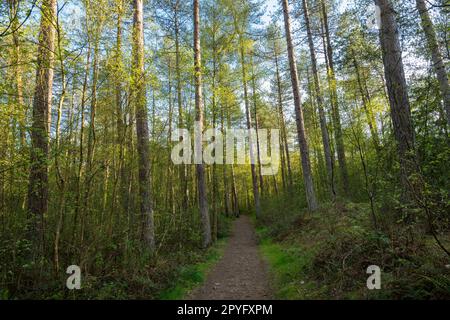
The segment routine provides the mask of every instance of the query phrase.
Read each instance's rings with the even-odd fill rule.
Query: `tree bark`
[[[252,86],[252,90],[253,106],[254,108],[253,112],[255,124],[256,136],[257,155],[258,165],[258,170],[260,189],[260,193],[263,197],[264,193],[264,179],[262,173],[261,154],[260,149],[259,130],[258,107],[257,94],[256,83],[256,79],[254,69],[254,65],[253,56],[251,56],[251,70]]]
[[[425,0],[416,0],[416,5],[420,15],[421,19],[421,24],[425,34],[427,42],[427,44],[431,54],[433,64],[436,74],[437,79],[439,83],[448,125],[450,126],[450,89],[448,77],[447,73],[440,49],[436,34],[434,28],[433,23],[428,12]]]
[[[250,111],[250,107],[248,90],[247,71],[245,64],[245,60],[244,41],[242,31],[239,25],[238,18],[238,13],[233,9],[234,29],[238,36],[239,45],[237,49],[240,61],[241,69],[242,82],[244,94],[244,98],[246,119],[246,125],[249,133],[250,157],[251,164],[250,164],[252,179],[252,187],[254,199],[255,211],[257,219],[261,213],[260,197],[258,183],[258,178],[256,170],[255,160],[255,156],[253,148],[253,140],[250,134],[252,127],[252,117]]]
[[[322,137],[322,141],[324,148],[324,154],[326,163],[327,171],[327,176],[330,192],[334,202],[336,195],[334,184],[334,160],[331,151],[330,141],[329,137],[324,108],[324,104],[321,90],[318,71],[317,66],[316,53],[314,45],[314,41],[312,35],[310,24],[309,12],[307,0],[303,0],[303,8],[309,46],[310,52],[311,64],[318,109],[320,126],[321,130]]]
[[[291,25],[288,0],[282,0],[286,38],[287,43],[291,77],[295,108],[297,128],[298,138],[299,142],[304,181],[307,201],[309,210],[314,211],[318,209],[318,205],[314,188],[308,145],[303,116],[303,112],[301,102],[299,83],[297,67],[292,40],[291,29]]]
[[[203,125],[204,119],[202,87],[201,53],[200,38],[200,30],[199,1],[195,0],[193,2],[194,38],[194,57],[195,79],[195,98],[196,120],[200,126],[200,133],[203,133]],[[196,164],[196,168],[198,189],[198,193],[200,216],[202,225],[203,243],[203,247],[206,248],[211,244],[211,228],[208,208],[204,166],[202,162],[201,164]],[[200,141],[196,141],[200,146],[202,142],[200,136]]]
[[[399,32],[396,19],[396,14],[390,0],[375,0],[375,4],[379,6],[381,14],[381,20],[380,39],[384,63],[386,83],[388,91],[394,134],[397,142],[397,147],[400,163],[401,182],[405,200],[410,199],[410,194],[411,190],[409,180],[410,175],[416,172],[417,167],[415,150],[414,145],[414,131],[411,120],[410,104],[407,92],[407,87],[402,58],[402,52],[399,37]]]
[[[344,193],[348,195],[349,191],[349,182],[347,166],[346,162],[345,149],[343,137],[341,119],[339,109],[339,104],[337,90],[337,82],[334,67],[333,51],[329,29],[328,16],[325,0],[321,0],[321,4],[326,41],[326,57],[328,69],[328,80],[330,88],[331,98],[332,115],[334,131],[334,136],[336,145],[338,160]]]
[[[24,101],[23,93],[22,68],[21,56],[22,56],[18,29],[19,27],[19,17],[18,19],[19,1],[17,0],[7,0],[10,8],[10,19],[12,19],[11,25],[12,31],[13,46],[12,63],[14,71],[14,76],[16,95],[15,101],[17,105],[16,107],[19,111],[19,123],[20,143],[21,147],[25,147],[25,127],[26,107]]]
[[[93,171],[93,162],[96,143],[96,130],[95,126],[97,103],[97,91],[99,67],[99,35],[96,35],[94,47],[93,70],[93,76],[91,94],[91,99],[90,116],[87,145],[86,168],[84,187],[83,206],[81,212],[81,244],[83,244],[86,224],[86,218],[90,216],[86,214],[89,209],[89,202],[91,194],[91,189],[93,177],[92,175]]]
[[[133,30],[133,83],[136,120],[137,146],[139,162],[139,192],[140,210],[142,222],[142,236],[145,247],[152,253],[155,249],[154,224],[153,211],[151,198],[150,155],[148,120],[146,100],[146,87],[145,78],[144,55],[143,8],[143,0],[134,0],[133,5],[134,9]]]
[[[115,179],[120,179],[120,183],[119,188],[121,193],[119,197],[120,206],[125,213],[127,212],[128,200],[129,197],[128,192],[128,169],[125,157],[127,151],[128,153],[126,139],[127,129],[125,121],[126,121],[125,115],[127,111],[124,106],[123,91],[122,80],[123,72],[122,68],[123,60],[122,48],[123,28],[123,15],[125,10],[124,5],[124,0],[118,0],[117,7],[116,43],[116,53],[115,57],[116,66],[115,85],[117,130],[117,143],[119,146],[119,159],[118,168],[120,172],[119,176]],[[116,220],[119,215],[116,213]]]
[[[244,96],[246,119],[246,123],[249,134],[250,155],[251,165],[250,163],[252,178],[252,182],[253,192],[255,207],[256,217],[260,217],[261,211],[257,172],[256,173],[255,156],[253,146],[253,140],[251,136],[250,131],[252,128],[252,119],[250,111],[248,92],[247,77],[247,71],[245,65],[245,59],[244,46],[242,36],[239,32],[239,46],[241,65],[243,86],[244,92]]]
[[[281,78],[279,69],[278,50],[279,50],[275,39],[274,42],[274,56],[276,71],[277,96],[278,102],[278,108],[280,121],[282,146],[284,147],[284,152],[281,153],[283,154],[285,153],[287,168],[288,184],[289,188],[292,188],[293,182],[292,177],[292,173],[288,142],[287,137],[287,133],[285,120],[284,115],[282,93]]]
[[[240,213],[239,201],[236,184],[236,179],[235,175],[234,164],[232,164],[231,167],[231,187],[232,195],[231,193],[232,199],[231,197],[233,209],[232,207],[233,212],[236,217],[239,217]],[[226,115],[227,119],[227,127],[230,128],[231,126],[231,118],[229,110],[227,109]],[[226,146],[223,147],[226,149]]]
[[[177,93],[178,115],[178,124],[179,128],[183,128],[184,124],[183,108],[182,99],[182,84],[181,77],[180,54],[180,44],[179,35],[180,31],[179,20],[179,8],[181,2],[177,1],[175,7],[174,25],[175,31],[175,64],[177,83]],[[182,163],[179,169],[181,191],[182,193],[181,207],[183,212],[186,212],[188,207],[188,186],[186,170],[186,165]]]
[[[49,141],[49,116],[52,102],[53,70],[55,39],[56,0],[43,0],[41,8],[41,20],[39,36],[39,44],[37,56],[37,64],[35,93],[33,103],[33,109],[31,133],[31,164],[29,181],[28,202],[28,209],[31,215],[31,226],[30,234],[35,241],[39,252],[43,252],[44,222],[44,217],[48,209],[48,163]]]
[[[165,197],[166,204],[165,208],[171,212],[173,216],[175,215],[174,188],[172,179],[173,173],[173,164],[171,159],[172,139],[173,110],[172,79],[172,58],[169,54],[168,59],[168,102],[169,106],[168,119],[168,128],[167,147],[168,153],[167,157],[166,180],[166,199]]]
[[[227,165],[223,165],[222,167],[223,173],[223,178],[224,196],[225,212],[226,216],[230,216],[232,211],[232,207],[230,199],[229,178],[228,176]],[[221,132],[224,137],[225,137],[225,114],[224,110],[225,106],[224,105],[220,108],[221,110]],[[226,152],[226,146],[224,143],[223,148],[223,156],[225,160],[227,155]]]

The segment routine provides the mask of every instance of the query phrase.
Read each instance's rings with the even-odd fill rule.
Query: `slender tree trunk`
[[[213,186],[212,195],[213,208],[212,217],[212,239],[214,242],[217,241],[218,227],[218,188],[217,169],[217,165],[218,164],[214,163],[212,169],[212,188]],[[213,103],[212,101],[213,109],[212,107],[213,119],[212,125],[214,129],[216,126],[216,106],[215,89],[216,91],[215,84],[215,71],[213,71],[214,75],[213,76]]]
[[[125,115],[127,111],[124,104],[122,80],[123,72],[122,38],[123,28],[124,0],[119,0],[117,7],[116,45],[116,65],[115,86],[117,129],[117,143],[119,146],[119,157],[118,164],[119,174],[117,178],[118,180],[120,176],[120,181],[119,188],[121,193],[118,198],[122,211],[126,213],[128,208],[128,202],[129,196],[128,191],[129,169],[127,166],[126,158],[125,156],[129,150],[127,148],[126,138],[127,134],[126,120]],[[116,219],[118,220],[120,214],[116,214]]]
[[[322,136],[322,140],[324,148],[324,154],[326,163],[327,171],[327,176],[329,187],[333,201],[335,200],[336,194],[334,184],[334,161],[331,150],[330,142],[326,120],[324,108],[324,104],[320,85],[319,76],[317,66],[316,53],[314,45],[314,38],[313,40],[310,24],[309,12],[307,0],[303,0],[303,9],[307,33],[308,41],[310,52],[311,64],[318,109],[319,115],[319,119]]]
[[[281,80],[279,68],[278,51],[278,47],[275,41],[274,42],[275,61],[276,73],[277,92],[278,104],[278,108],[280,120],[281,130],[282,135],[281,139],[283,143],[281,144],[284,146],[284,150],[286,158],[288,175],[289,188],[291,188],[293,184],[292,177],[291,160],[290,162],[289,146],[287,137],[287,133],[284,115],[283,105],[282,92]]]
[[[234,164],[232,164],[231,167],[231,186],[232,196],[233,212],[236,217],[239,217],[240,213],[239,205],[239,201],[236,184],[235,172],[234,168]],[[227,127],[230,128],[231,126],[231,118],[229,110],[227,108]]]
[[[93,164],[94,152],[96,141],[96,129],[95,125],[97,104],[97,87],[98,83],[99,63],[99,42],[98,44],[99,39],[95,39],[94,49],[93,70],[92,90],[91,95],[90,120],[89,125],[88,142],[87,159],[86,157],[87,167],[87,172],[91,173],[92,166]]]
[[[258,185],[258,180],[255,163],[255,158],[253,144],[253,140],[250,133],[252,128],[252,119],[250,111],[249,101],[248,94],[247,75],[247,71],[245,65],[244,43],[243,42],[242,35],[238,30],[239,36],[239,46],[241,65],[243,86],[244,92],[245,111],[246,115],[247,127],[249,134],[249,138],[251,167],[252,181],[253,191],[255,206],[256,218],[260,217],[261,211],[260,201],[260,197]]]
[[[180,59],[180,45],[179,34],[180,30],[179,21],[179,1],[177,1],[175,9],[175,53],[176,57],[175,63],[177,83],[177,93],[178,115],[178,125],[180,129],[184,127],[183,105],[182,96],[182,87]],[[179,170],[181,191],[182,193],[181,207],[183,212],[186,212],[188,208],[188,199],[189,195],[188,192],[187,169],[185,164],[182,164]]]
[[[143,0],[134,0],[133,5],[134,9],[133,30],[133,83],[136,120],[137,145],[139,161],[139,195],[143,242],[149,251],[154,252],[155,248],[154,223],[151,195],[150,158],[150,153],[148,121],[147,111],[146,96],[145,68],[144,63],[144,37],[143,14]]]
[[[437,79],[439,83],[442,97],[447,119],[447,123],[450,127],[450,89],[448,77],[447,73],[440,49],[436,34],[434,28],[433,23],[428,12],[425,0],[416,0],[416,5],[420,15],[421,19],[421,24],[425,34],[427,40],[427,44],[429,49],[431,53],[433,65],[435,70]]]
[[[343,137],[341,120],[337,90],[337,82],[335,72],[333,54],[333,48],[331,44],[331,38],[329,29],[328,16],[325,0],[321,0],[321,4],[326,42],[326,56],[328,71],[328,77],[327,77],[329,84],[331,96],[332,118],[333,119],[334,135],[336,145],[338,160],[344,193],[348,195],[349,191],[349,182],[347,166],[346,162],[345,149]]]
[[[281,153],[280,152],[281,167],[281,171],[282,185],[284,190],[286,191],[288,190],[287,181],[288,177],[287,179],[286,166],[287,168],[284,149],[284,141],[281,135],[279,141],[280,145],[280,149]],[[281,129],[281,119],[280,121],[281,116],[279,116],[279,122],[278,120],[279,126]]]
[[[305,187],[307,201],[309,210],[314,211],[318,209],[318,205],[314,188],[308,145],[304,123],[301,101],[299,83],[297,67],[292,40],[291,29],[291,23],[289,13],[289,7],[288,0],[280,0],[282,1],[284,17],[285,29],[288,52],[292,85],[296,116],[298,139],[299,141]]]
[[[264,194],[264,181],[262,173],[261,155],[260,150],[259,130],[258,107],[257,94],[256,83],[256,79],[254,70],[254,66],[253,55],[251,57],[251,66],[252,90],[253,106],[254,110],[253,111],[255,124],[256,136],[257,155],[258,165],[259,184],[261,196],[262,195]]]
[[[11,23],[13,43],[13,57],[12,62],[14,70],[14,79],[16,87],[16,99],[17,107],[19,111],[19,121],[20,143],[21,147],[24,147],[25,143],[25,127],[26,107],[24,102],[23,93],[23,87],[22,74],[23,72],[21,64],[21,50],[19,36],[19,20],[18,16],[19,2],[18,0],[8,0],[10,8],[10,13],[12,21]]]
[[[83,81],[81,99],[80,113],[79,120],[80,118],[79,149],[79,157],[77,175],[76,197],[75,204],[75,211],[73,221],[74,229],[73,227],[72,242],[76,241],[77,232],[77,226],[80,213],[82,209],[81,206],[81,181],[83,173],[84,153],[84,135],[85,109],[87,91],[88,81],[90,71],[91,57],[91,47],[88,39],[88,46],[86,58],[84,78]]]
[[[172,139],[173,108],[172,85],[172,58],[170,55],[168,58],[168,87],[169,91],[168,98],[169,107],[168,120],[168,131],[167,146],[168,154],[167,158],[166,185],[166,210],[170,210],[174,216],[175,212],[174,201],[174,192],[173,187],[172,174],[173,170],[171,157]]]
[[[223,165],[222,167],[223,171],[223,178],[224,192],[225,212],[227,216],[230,216],[232,211],[232,207],[230,199],[229,179],[228,176],[227,165]],[[222,134],[225,138],[225,124],[224,126],[225,120],[225,114],[224,110],[225,106],[221,106],[221,128]],[[226,146],[224,143],[223,148],[223,157],[225,160],[227,155],[226,150]]]
[[[127,172],[126,187],[126,214],[127,214],[129,227],[128,227],[130,239],[134,239],[136,234],[139,234],[135,231],[136,221],[136,216],[134,204],[134,200],[136,196],[134,192],[135,188],[134,188],[136,176],[131,172]],[[136,116],[135,107],[133,110],[132,105],[128,107],[128,122],[126,134],[126,145],[127,155],[126,159],[131,165],[132,159],[136,158],[135,152],[138,141],[135,140],[133,134],[135,127],[134,123],[134,119]],[[137,124],[136,129],[137,131]],[[139,183],[139,176],[138,181]]]
[[[400,161],[401,183],[403,188],[405,201],[411,199],[410,194],[411,190],[409,180],[410,175],[417,171],[416,157],[414,143],[414,131],[411,120],[411,114],[406,82],[402,58],[402,52],[399,37],[399,32],[397,24],[395,11],[390,0],[375,0],[375,4],[379,6],[381,14],[381,20],[380,39],[383,56],[383,60],[385,71],[385,75],[390,104],[392,122]]]
[[[60,237],[63,225],[64,215],[64,209],[66,198],[67,174],[61,173],[60,160],[60,136],[62,115],[62,111],[67,90],[66,75],[61,43],[62,39],[61,32],[61,27],[58,15],[57,18],[56,28],[57,42],[57,49],[59,64],[61,75],[61,83],[62,91],[59,99],[57,113],[57,120],[55,138],[55,150],[54,154],[55,160],[55,179],[58,181],[59,191],[61,195],[59,199],[58,212],[57,210],[58,221],[55,234],[54,247],[54,263],[55,273],[59,272],[59,245]]]
[[[239,199],[237,191],[236,182],[235,172],[234,167],[234,165],[235,164],[231,165],[231,175],[232,191],[233,207],[233,211],[235,216],[238,217],[240,216],[240,212]]]
[[[260,190],[260,196],[264,196],[265,189],[264,182],[264,177],[262,174],[262,164],[260,147],[259,128],[259,120],[257,112],[257,105],[255,102],[254,117],[255,124],[256,138],[257,155],[258,165],[258,171]]]
[[[31,164],[29,181],[28,202],[28,209],[31,216],[31,230],[29,230],[32,237],[36,242],[37,248],[37,252],[42,252],[44,244],[44,217],[48,209],[48,175],[49,129],[49,117],[52,101],[53,75],[53,67],[55,39],[56,0],[43,0],[41,6],[41,20],[39,36],[39,44],[37,58],[36,84],[33,105],[33,111],[31,133]]]
[[[99,38],[95,39],[94,49],[93,68],[93,75],[91,97],[90,117],[87,146],[86,167],[86,171],[84,185],[84,189],[83,204],[80,217],[81,219],[81,248],[84,241],[85,229],[89,215],[86,211],[89,211],[89,203],[91,192],[90,193],[93,177],[93,162],[96,143],[96,130],[95,126],[97,103],[97,91],[99,67]]]
[[[218,198],[218,191],[217,164],[214,162],[212,170],[212,182],[213,186],[212,199],[213,204],[212,221],[212,239],[215,243],[217,241],[218,231],[218,204],[217,206]],[[212,114],[213,118],[212,123],[212,127],[216,129],[217,113],[217,102],[216,91],[217,83],[216,85],[217,69],[217,65],[221,63],[217,60],[217,55],[216,36],[213,32],[213,52],[212,85]]]
[[[199,1],[197,0],[193,0],[194,22],[194,51],[195,55],[194,59],[195,75],[195,97],[196,119],[200,126],[199,134],[203,134],[203,125],[204,119],[202,87],[201,55],[200,36],[200,28]],[[200,215],[202,224],[203,242],[203,247],[206,248],[211,244],[211,228],[208,208],[204,166],[202,162],[201,164],[196,164],[197,179]],[[200,141],[197,141],[197,146],[201,146],[202,142],[200,137]]]
[[[363,81],[358,62],[355,55],[353,55],[353,64],[355,68],[358,84],[359,89],[361,96],[364,110],[366,115],[367,123],[369,127],[376,152],[379,153],[380,151],[380,144],[378,135],[378,131],[376,123],[376,120],[371,108],[371,98],[366,86],[363,85]]]
[[[117,143],[122,146],[123,142],[124,128],[124,123],[122,105],[122,85],[121,81],[122,69],[122,18],[124,7],[123,0],[119,0],[117,7],[117,15],[116,36],[115,69],[115,95],[117,127]],[[123,150],[119,151],[122,155]]]

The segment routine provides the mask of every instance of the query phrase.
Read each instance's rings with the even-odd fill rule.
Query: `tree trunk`
[[[217,241],[218,231],[218,189],[217,164],[214,162],[212,170],[212,182],[213,186],[212,199],[213,204],[212,221],[212,239],[215,243]],[[212,56],[213,60],[212,77],[212,118],[212,127],[216,129],[217,113],[217,104],[216,91],[217,83],[216,85],[217,70],[217,66],[220,65],[220,59],[218,62],[217,55],[217,49],[216,42],[215,33],[213,33],[213,52]]]
[[[199,133],[203,133],[203,124],[204,120],[203,109],[202,82],[201,59],[200,32],[199,0],[197,0],[193,0],[194,22],[194,50],[195,58],[194,56],[195,78],[195,98],[196,120],[199,123],[200,127]],[[199,164],[196,164],[197,179],[198,187],[198,194],[200,214],[202,224],[203,242],[203,247],[206,248],[211,244],[211,227],[208,209],[206,185],[205,178],[204,167],[203,163]],[[197,146],[201,146],[202,142],[200,137],[200,141],[197,141]]]
[[[261,153],[260,150],[259,129],[258,108],[257,94],[256,83],[256,79],[254,70],[254,66],[253,55],[251,57],[251,69],[252,87],[253,109],[254,107],[253,113],[255,124],[256,136],[257,156],[258,166],[258,170],[260,189],[260,194],[264,196],[264,181],[262,173]]]
[[[21,64],[21,50],[19,36],[19,17],[18,19],[19,1],[17,0],[8,0],[12,22],[11,23],[13,43],[13,54],[12,63],[14,70],[14,77],[16,93],[16,102],[19,113],[19,121],[20,143],[21,147],[25,147],[25,129],[26,107],[24,102],[23,91],[23,87],[22,74],[23,72]]]
[[[175,50],[176,58],[175,63],[177,82],[177,93],[178,115],[178,125],[180,129],[184,126],[183,108],[182,101],[182,87],[181,78],[180,55],[180,51],[179,34],[180,30],[179,23],[179,1],[177,1],[175,9]],[[188,190],[188,186],[186,170],[186,165],[182,163],[179,169],[180,180],[180,184],[182,195],[181,206],[183,212],[186,212],[188,207],[188,196],[189,198]]]
[[[120,190],[119,201],[123,212],[127,213],[128,199],[128,170],[125,158],[127,144],[126,143],[126,134],[127,132],[125,115],[127,110],[124,107],[124,102],[122,97],[123,93],[122,80],[123,72],[122,68],[123,58],[122,52],[123,14],[125,9],[124,6],[124,0],[119,0],[117,7],[116,45],[116,66],[115,85],[117,129],[117,143],[119,146],[119,161],[118,168],[120,172]],[[116,219],[120,216],[116,213]]]
[[[425,34],[427,42],[428,47],[430,51],[432,58],[433,65],[436,73],[437,79],[439,83],[447,119],[447,123],[450,127],[450,89],[447,72],[444,64],[442,56],[437,39],[433,24],[428,11],[425,0],[416,0],[416,5],[420,15],[421,19],[421,24]]]
[[[225,212],[226,216],[230,216],[232,211],[232,207],[230,199],[229,186],[229,182],[227,170],[227,165],[222,165],[223,174],[224,200],[225,208]],[[220,108],[221,116],[221,132],[223,136],[224,138],[225,136],[225,114],[224,109],[227,107],[224,105]],[[223,157],[225,160],[227,155],[226,150],[226,144],[224,144],[223,147]]]
[[[89,209],[89,202],[91,194],[91,189],[93,177],[93,162],[96,143],[96,133],[95,124],[97,104],[97,91],[99,67],[99,36],[97,35],[95,41],[94,47],[93,70],[93,75],[91,96],[90,119],[88,135],[86,165],[86,171],[84,185],[84,193],[83,206],[81,212],[81,244],[83,244],[86,224],[86,220],[89,214],[86,214]]]
[[[329,187],[333,201],[335,200],[336,195],[334,185],[334,160],[332,156],[330,142],[326,120],[324,108],[324,104],[319,80],[319,76],[317,66],[316,54],[310,24],[309,12],[307,0],[303,0],[303,8],[309,46],[314,85],[318,107],[319,119],[324,149],[324,154],[326,163],[327,171],[327,176]]]
[[[282,134],[281,138],[284,149],[283,155],[285,152],[287,167],[287,171],[289,188],[291,188],[293,184],[292,175],[291,163],[290,159],[289,148],[287,137],[287,133],[284,115],[282,93],[281,78],[280,76],[278,54],[278,47],[275,40],[274,42],[274,46],[276,74],[277,91],[278,107],[279,115],[280,119],[281,133]]]
[[[250,154],[252,181],[253,192],[254,198],[256,217],[259,217],[261,212],[260,200],[260,196],[259,192],[257,172],[256,173],[255,156],[253,146],[253,140],[250,134],[252,127],[252,119],[250,111],[248,92],[247,77],[247,71],[245,65],[245,60],[244,45],[241,33],[237,26],[236,20],[235,25],[237,31],[239,35],[239,51],[241,67],[243,87],[244,91],[244,98],[246,118],[246,123],[249,135]]]
[[[394,133],[397,145],[400,163],[401,179],[405,200],[410,199],[410,191],[411,191],[409,178],[412,173],[416,172],[417,167],[414,143],[414,132],[411,120],[410,104],[407,92],[407,87],[402,59],[402,54],[395,11],[390,0],[375,0],[376,5],[380,7],[381,17],[380,40],[382,49],[385,72],[386,83],[388,91]]]
[[[36,84],[33,105],[33,111],[31,133],[31,164],[29,181],[28,202],[28,209],[31,215],[31,228],[30,233],[32,237],[36,242],[37,248],[37,252],[42,252],[44,243],[44,217],[48,209],[48,179],[49,125],[49,116],[51,108],[52,98],[53,76],[53,67],[55,39],[56,0],[43,0],[41,8],[41,20],[39,38],[39,44],[37,58]]]
[[[133,4],[134,8],[133,31],[133,83],[136,119],[137,145],[139,164],[139,190],[140,210],[142,222],[142,235],[144,244],[149,251],[153,252],[155,248],[154,227],[153,211],[151,198],[150,155],[149,135],[146,97],[146,92],[144,56],[143,7],[143,0],[134,0]]]
[[[168,119],[168,131],[167,144],[168,156],[167,154],[166,182],[167,182],[166,186],[165,209],[170,211],[174,217],[175,213],[174,196],[173,178],[172,180],[173,172],[173,164],[171,159],[172,139],[173,110],[172,79],[172,58],[169,54],[168,61],[168,102],[169,106]]]
[[[79,216],[81,209],[81,181],[83,173],[84,153],[84,138],[85,106],[87,98],[87,94],[88,78],[90,73],[91,55],[91,46],[88,40],[88,46],[87,50],[84,74],[81,97],[81,102],[79,118],[80,119],[79,146],[79,157],[77,173],[76,197],[75,204],[75,211],[73,219],[73,225],[74,225],[72,237],[72,242],[76,241],[77,231],[77,227]]]
[[[291,30],[291,23],[289,13],[289,9],[288,0],[282,0],[284,19],[286,38],[287,43],[291,77],[295,108],[297,128],[298,137],[300,149],[303,173],[307,201],[309,210],[314,211],[318,209],[318,206],[315,193],[312,174],[308,145],[304,123],[301,101],[299,83],[296,61],[294,53],[294,49],[292,41]]]
[[[345,149],[343,137],[341,119],[339,109],[339,104],[337,90],[337,82],[334,68],[333,51],[329,29],[327,9],[325,4],[325,0],[321,0],[321,4],[326,41],[326,57],[328,69],[328,80],[330,88],[331,97],[332,115],[334,131],[334,135],[336,146],[340,171],[344,193],[348,195],[349,191],[349,183],[347,166],[346,162]]]
[[[249,100],[248,95],[247,76],[245,64],[244,43],[243,45],[242,35],[239,35],[240,39],[240,53],[243,84],[244,90],[244,97],[247,129],[249,133],[249,138],[251,167],[252,181],[253,191],[255,206],[256,217],[259,217],[261,212],[260,201],[260,197],[258,185],[258,179],[256,170],[254,149],[253,148],[253,140],[251,136],[250,131],[252,128],[252,119],[250,111]]]
[[[235,175],[234,164],[232,164],[231,167],[231,185],[232,197],[232,201],[233,209],[232,207],[233,212],[236,217],[239,217],[240,213],[239,205],[239,201],[236,184],[236,179]],[[231,117],[228,108],[226,113],[227,119],[227,127],[230,128],[231,126]],[[226,149],[226,147],[224,144],[224,148]],[[223,166],[226,167],[226,165]]]
[[[353,64],[355,68],[359,90],[361,95],[364,110],[366,115],[367,123],[369,127],[376,152],[379,154],[380,150],[380,144],[378,135],[378,131],[376,123],[376,120],[371,108],[371,98],[369,93],[365,84],[365,78],[363,83],[363,75],[361,75],[359,65],[355,55],[353,55]]]

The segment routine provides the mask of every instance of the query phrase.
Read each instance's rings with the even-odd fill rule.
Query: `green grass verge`
[[[227,242],[227,238],[221,239],[207,251],[204,261],[196,264],[181,267],[177,275],[174,280],[174,284],[167,289],[161,292],[157,299],[166,300],[180,300],[186,298],[190,291],[197,287],[203,283],[208,273],[216,263],[222,256]]]
[[[267,262],[269,266],[269,273],[272,287],[275,299],[288,300],[299,300],[320,298],[321,293],[315,282],[308,280],[306,275],[311,267],[313,260],[314,254],[312,250],[307,250],[291,245],[277,243],[268,238],[265,238],[260,240],[260,250],[264,258]],[[258,228],[256,232],[260,235],[264,229]]]

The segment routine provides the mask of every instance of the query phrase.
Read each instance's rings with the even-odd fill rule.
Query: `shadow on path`
[[[198,300],[262,300],[272,298],[268,280],[267,267],[259,253],[254,227],[248,216],[242,216],[234,222],[232,233],[222,258],[208,275],[204,284],[190,294],[189,299]]]

